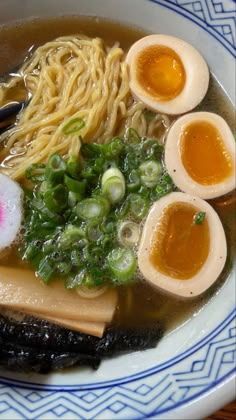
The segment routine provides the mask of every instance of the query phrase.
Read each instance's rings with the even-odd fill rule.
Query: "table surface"
[[[204,420],[234,420],[236,417],[236,400],[234,401],[212,415],[208,417]]]

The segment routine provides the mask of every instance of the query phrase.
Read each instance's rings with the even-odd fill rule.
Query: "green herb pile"
[[[92,287],[108,283],[117,285],[134,281],[137,267],[136,256],[134,250],[140,235],[140,223],[146,216],[153,202],[173,190],[173,183],[163,166],[163,147],[154,139],[141,139],[135,130],[129,128],[126,139],[115,137],[107,144],[84,143],[80,138],[82,146],[79,160],[73,157],[65,160],[57,154],[51,155],[46,165],[42,164],[33,164],[26,170],[26,176],[33,184],[32,190],[25,190],[25,224],[22,244],[20,251],[22,258],[30,263],[40,278],[47,284],[54,278],[63,277],[68,289],[85,285]]]

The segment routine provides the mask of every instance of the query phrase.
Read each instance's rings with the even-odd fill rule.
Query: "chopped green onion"
[[[136,154],[136,151],[129,148],[127,151],[126,155],[125,155],[123,167],[124,167],[124,172],[129,172],[133,169],[137,169],[137,165],[138,166],[140,161],[140,157],[139,156],[137,152]]]
[[[201,225],[203,222],[205,218],[205,214],[207,213],[201,211],[197,213],[194,218],[194,223],[197,225]]]
[[[45,172],[45,179],[49,182],[56,184],[62,182],[66,169],[66,165],[64,160],[63,160],[61,156],[55,153],[56,154],[51,155],[48,160]]]
[[[81,197],[81,199],[84,195],[86,187],[86,181],[79,181],[72,178],[67,175],[64,176],[64,181],[65,185],[69,191],[71,191],[80,195]]]
[[[168,173],[165,173],[162,178],[162,182],[168,184],[173,184],[173,180],[172,179]]]
[[[69,276],[65,281],[65,287],[69,290],[73,289],[79,286],[83,283],[86,274],[86,270],[83,268],[74,276]]]
[[[129,175],[129,183],[127,185],[127,190],[131,192],[134,192],[138,190],[140,186],[141,182],[140,176],[138,170],[132,169]]]
[[[61,236],[60,235],[58,246],[60,247],[58,248],[65,249],[70,248],[70,246],[74,243],[78,241],[82,238],[85,237],[85,233],[84,230],[79,227],[71,225],[68,225],[65,229]]]
[[[172,179],[168,173],[165,173],[161,178],[159,184],[156,186],[153,198],[157,200],[166,195],[172,191],[173,191],[174,185]]]
[[[34,163],[36,164],[32,164],[26,169],[25,174],[26,178],[31,181],[37,183],[35,182],[40,182],[44,181],[45,177],[45,168],[46,168],[45,164],[41,163]]]
[[[102,273],[101,270],[100,270],[96,268],[92,268],[91,270],[90,268],[90,274],[93,280],[93,286],[99,286],[103,284],[104,282],[104,278]],[[91,282],[90,285],[88,281],[86,278],[85,283],[88,287],[90,287],[92,286]]]
[[[53,212],[50,211],[42,200],[34,199],[33,198],[31,205],[33,210],[35,211],[35,210],[41,214],[41,217],[47,220],[49,220],[56,225],[61,223],[62,221],[61,216],[58,215]]]
[[[48,254],[53,251],[55,251],[55,241],[51,239],[48,240],[43,243],[43,245],[42,249],[43,253]]]
[[[81,257],[80,253],[77,249],[73,249],[71,252],[71,264],[76,267],[82,266],[81,265]]]
[[[81,130],[85,125],[85,123],[82,118],[75,118],[71,120],[62,128],[62,130],[63,134],[68,135],[75,133]]]
[[[147,139],[143,141],[141,145],[141,149],[142,155],[144,159],[156,159],[160,160],[161,156],[162,153],[164,149],[162,145],[157,142],[159,141],[152,139]]]
[[[141,138],[135,129],[131,128],[130,127],[127,131],[127,135],[126,135],[128,142],[133,144],[137,144],[141,142]]]
[[[133,251],[131,249],[127,248],[120,247],[115,249],[114,249],[109,253],[107,258],[108,266],[111,272],[117,280],[123,283],[131,279],[133,276],[137,268],[137,264],[135,255]]]
[[[79,240],[77,244],[76,244],[78,249],[83,250],[85,246],[86,247],[87,246],[89,242],[88,241],[86,238],[81,238],[83,239]]]
[[[129,221],[123,221],[118,227],[118,239],[121,244],[125,246],[132,247],[136,245],[139,241],[140,237],[140,230],[139,225],[133,222]]]
[[[112,220],[107,220],[106,222],[101,224],[101,228],[104,233],[106,233],[110,234],[114,233],[114,231],[116,227],[116,223]]]
[[[109,211],[110,208],[109,203],[107,199],[103,197],[97,197],[95,198],[91,198],[85,199],[78,203],[76,207],[76,211],[77,215],[83,219],[88,220],[97,218],[101,218],[107,215]]]
[[[66,170],[69,175],[73,178],[77,179],[79,175],[80,169],[80,163],[78,159],[76,157],[72,156],[67,160],[66,165]]]
[[[80,176],[85,179],[92,180],[95,178],[96,178],[96,174],[94,172],[92,167],[91,166],[87,166],[83,168],[80,173]]]
[[[58,273],[61,275],[68,275],[70,273],[71,267],[69,262],[61,261],[60,263],[60,260],[57,264],[56,268]]]
[[[106,157],[110,159],[110,158],[114,158],[120,156],[120,155],[124,150],[124,143],[123,139],[119,137],[115,137],[107,144],[103,146],[103,152]]]
[[[155,199],[157,199],[157,200],[166,195],[173,190],[172,189],[172,188],[170,184],[167,184],[163,185],[159,184],[155,189]]]
[[[84,279],[83,283],[79,285],[85,284],[84,285],[89,288],[93,288],[94,287],[94,283],[93,278],[91,274],[92,273],[85,272]]]
[[[90,269],[90,273],[84,268],[82,268],[75,277],[70,279],[66,281],[66,287],[69,289],[78,288],[78,293],[80,288],[84,286],[90,289],[94,288],[94,287],[102,285],[104,282],[102,274],[100,270],[96,269]]]
[[[47,256],[46,258],[41,260],[39,264],[38,270],[36,273],[36,275],[42,279],[44,283],[48,284],[52,278],[55,270],[49,259]]]
[[[100,156],[101,152],[102,145],[101,145],[97,143],[83,143],[82,146],[81,151],[84,158],[93,158],[99,156]]]
[[[80,193],[74,193],[76,192],[69,191],[68,196],[68,205],[72,208],[74,208],[81,199],[82,198]]]
[[[148,188],[151,188],[155,186],[158,182],[160,178],[162,170],[162,166],[161,163],[159,163],[153,160],[149,160],[149,161],[144,162],[139,166],[139,170],[141,181],[142,184]]]
[[[113,245],[113,235],[107,235],[109,234],[105,235],[104,236],[101,240],[100,239],[99,246],[100,246],[106,251],[110,251],[112,249]]]
[[[54,154],[49,157],[47,165],[37,164],[28,168],[27,175],[36,184],[32,192],[25,194],[25,229],[23,233],[23,243],[19,250],[25,260],[29,262],[46,283],[56,276],[66,277],[66,287],[71,288],[83,286],[90,288],[108,282],[116,284],[135,279],[137,261],[132,249],[138,243],[140,234],[139,223],[146,215],[152,202],[173,189],[174,185],[169,175],[162,171],[162,146],[154,139],[143,140],[134,129],[128,129],[126,138],[115,137],[108,144],[85,143],[81,137],[80,160],[74,156],[64,160],[59,154]],[[74,133],[85,125],[81,119],[74,119],[67,123],[63,129],[64,135]]]
[[[123,198],[125,194],[125,183],[121,181],[121,179],[117,177],[113,177],[106,181],[102,186],[102,191],[104,195],[108,198],[111,203],[111,204],[115,204],[121,201]]]
[[[24,254],[22,258],[24,260],[32,261],[37,255],[39,253],[41,246],[39,245],[39,241],[34,241],[30,243],[25,250]]]
[[[60,184],[55,187],[51,189],[46,191],[43,197],[43,200],[46,206],[49,210],[50,211],[54,213],[61,213],[67,206],[68,195],[66,190],[64,186]]]
[[[97,223],[98,222],[92,222],[88,224],[86,229],[87,237],[90,242],[96,242],[100,241],[103,237],[104,235],[100,227]]]
[[[100,156],[96,158],[94,164],[92,168],[93,170],[96,174],[100,174],[103,170],[105,162],[105,158],[102,156]]]
[[[123,175],[119,169],[117,168],[110,168],[103,174],[101,184],[102,189],[102,193],[107,197],[112,204],[114,204],[120,202],[123,198],[125,194],[125,180]]]
[[[127,199],[121,204],[120,208],[116,209],[116,213],[115,211],[116,216],[118,219],[122,219],[128,214],[130,207],[130,203],[128,199]]]
[[[43,196],[46,192],[47,191],[51,189],[52,188],[52,184],[51,183],[47,181],[43,181],[40,186],[39,191],[39,197],[40,195],[43,199]]]
[[[133,217],[139,220],[141,220],[146,214],[148,210],[149,206],[149,201],[145,198],[137,194],[130,194],[128,197],[130,205],[130,211]]]
[[[104,252],[101,246],[94,246],[95,243],[91,244],[90,242],[85,248],[84,246],[83,253],[84,261],[88,264],[95,265],[101,263],[101,261],[103,261],[104,256]]]

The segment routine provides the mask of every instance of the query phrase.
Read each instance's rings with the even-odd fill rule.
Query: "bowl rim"
[[[236,313],[236,309],[233,309],[216,327],[200,340],[191,347],[169,360],[153,367],[132,375],[119,379],[114,379],[110,381],[97,382],[93,385],[87,384],[74,386],[68,385],[63,386],[63,391],[70,392],[81,390],[89,390],[107,388],[116,385],[122,385],[137,379],[143,379],[153,374],[167,369],[192,354],[214,338],[230,324],[235,319]],[[215,404],[216,400],[219,405],[212,409],[220,408],[221,405],[230,401],[234,395],[234,384],[236,368],[232,368],[225,376],[221,377],[219,381],[215,381],[202,391],[190,398],[182,401],[166,409],[154,411],[146,415],[147,418],[165,413],[169,413],[171,419],[176,418],[195,418],[189,410],[192,410],[193,404],[197,405],[199,419],[199,398],[204,397],[211,398]],[[203,20],[189,12],[184,6],[173,0],[143,0],[158,5],[170,10],[174,11],[185,18],[195,23],[222,45],[228,52],[231,56],[236,57],[236,50],[233,43],[231,44],[229,40],[210,26]],[[62,386],[59,384],[56,388],[53,384],[48,387],[42,384],[18,380],[10,380],[4,376],[0,376],[0,384],[11,386],[17,388],[28,389],[38,391],[62,391]],[[207,407],[202,407],[202,416],[204,416],[212,411],[208,403]],[[175,413],[179,416],[181,412],[184,417],[172,417]],[[224,394],[222,397],[222,387],[224,390]],[[233,274],[236,273],[234,268]]]

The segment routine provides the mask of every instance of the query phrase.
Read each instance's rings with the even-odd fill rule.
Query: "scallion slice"
[[[69,290],[73,289],[80,286],[83,282],[86,274],[86,270],[87,269],[83,268],[74,276],[68,276],[66,280],[65,281],[65,287]]]
[[[64,181],[65,185],[69,191],[79,194],[80,194],[81,198],[84,196],[86,185],[86,181],[79,181],[72,178],[67,175],[64,176]]]
[[[43,181],[40,186],[38,192],[39,197],[43,197],[43,196],[46,192],[47,191],[51,189],[52,188],[52,184],[47,181]]]
[[[124,148],[124,143],[123,139],[119,137],[115,137],[107,144],[103,146],[103,152],[106,158],[110,158],[108,159],[114,158],[118,156],[123,152]]]
[[[80,169],[80,165],[79,161],[76,157],[72,156],[67,160],[66,165],[66,170],[67,172],[72,178],[77,179],[79,175]]]
[[[55,153],[50,156],[48,160],[45,172],[45,179],[49,182],[53,184],[57,184],[61,182],[62,182],[66,168],[66,164],[62,157],[58,154]]]
[[[138,170],[133,169],[129,174],[129,183],[127,185],[127,190],[131,192],[135,192],[139,189],[141,182],[140,176]]]
[[[36,273],[38,277],[42,279],[44,283],[48,284],[52,278],[55,270],[53,266],[47,257],[43,259],[42,259],[39,264],[38,270]]]
[[[194,223],[197,225],[201,225],[203,222],[205,218],[206,213],[201,211],[197,213],[194,218]]]
[[[120,247],[115,249],[114,249],[108,254],[107,258],[108,266],[112,274],[119,282],[124,283],[131,279],[136,271],[137,265],[136,258],[134,253],[131,249],[124,247]]]
[[[63,232],[60,237],[58,243],[59,248],[64,250],[65,249],[70,248],[72,244],[84,237],[85,237],[85,234],[84,230],[79,227],[72,225],[68,225]]]
[[[68,135],[73,134],[81,130],[85,125],[85,123],[82,118],[75,118],[71,120],[62,128],[62,130],[63,134]]]
[[[130,194],[128,197],[129,202],[130,206],[129,205],[130,211],[131,213],[134,218],[140,220],[145,216],[147,212],[149,207],[149,200],[137,194]]]
[[[66,190],[64,186],[60,184],[55,187],[46,191],[43,197],[43,200],[46,206],[49,210],[50,211],[54,213],[61,213],[67,206],[68,195]]]
[[[35,182],[39,182],[44,181],[45,177],[45,168],[46,168],[45,164],[41,163],[36,163],[38,164],[32,164],[26,169],[25,174],[26,178],[31,181],[37,183]]]
[[[161,154],[162,154],[164,149],[163,146],[164,145],[159,144],[157,140],[151,139],[147,139],[143,141],[141,145],[141,153],[144,159],[151,159],[160,160],[161,158]]]
[[[155,186],[158,182],[161,176],[162,171],[162,167],[161,163],[159,163],[153,160],[149,160],[149,161],[144,162],[139,166],[139,170],[141,181],[142,184],[148,188],[151,188]]]
[[[95,222],[92,222],[88,223],[87,228],[86,226],[86,231],[87,237],[90,242],[97,242],[101,240],[104,236],[104,234],[101,229],[97,222],[93,221]]]
[[[79,201],[81,201],[81,197],[82,198],[80,193],[76,193],[71,191],[69,191],[68,196],[68,203],[69,207],[71,207],[72,208],[76,206]]]
[[[91,198],[85,199],[78,203],[76,207],[76,211],[77,215],[83,219],[88,220],[97,218],[101,218],[107,215],[110,209],[109,203],[107,199],[103,197],[98,197],[94,198]]]
[[[122,245],[126,246],[131,247],[135,246],[139,241],[140,237],[140,230],[139,225],[131,221],[123,221],[118,227],[118,239],[121,244]]]
[[[36,214],[36,212],[40,213],[40,218],[51,222],[55,225],[61,224],[62,220],[60,215],[56,214],[55,213],[50,211],[42,200],[37,200],[39,199],[34,198],[31,203],[32,209]]]
[[[101,184],[102,189],[102,193],[107,197],[109,201],[113,204],[120,202],[124,197],[125,193],[125,180],[123,175],[121,171],[117,168],[110,168],[103,174]]]

